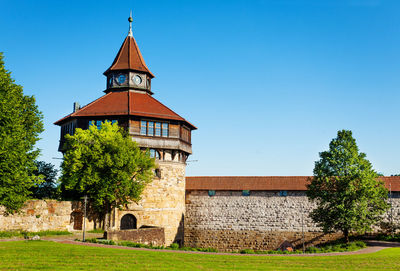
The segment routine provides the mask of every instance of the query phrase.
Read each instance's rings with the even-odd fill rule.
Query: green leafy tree
[[[36,168],[33,172],[33,175],[37,176],[40,181],[36,185],[30,189],[32,193],[32,197],[38,199],[57,199],[58,195],[57,174],[58,170],[54,168],[53,164],[42,161],[35,161]]]
[[[329,150],[320,153],[320,160],[315,162],[314,176],[308,186],[307,195],[310,200],[317,202],[317,208],[311,212],[311,218],[326,232],[341,231],[348,242],[349,233],[354,232],[362,233],[371,230],[371,226],[380,220],[381,215],[388,209],[387,198],[388,192],[383,183],[378,180],[378,175],[366,157],[365,153],[360,153],[355,140],[352,136],[352,132],[347,130],[340,130],[337,135],[330,143]]]
[[[136,143],[127,135],[125,131],[116,124],[112,124],[107,121],[102,124],[100,129],[97,129],[95,125],[91,125],[88,130],[76,129],[74,136],[66,135],[64,160],[61,166],[62,170],[61,183],[64,194],[68,193],[75,198],[80,198],[85,195],[88,196],[92,210],[101,215],[103,222],[108,223],[107,216],[113,208],[121,208],[132,201],[138,201],[143,190],[148,183],[152,181],[154,175],[153,170],[155,166],[154,159],[150,157],[148,153],[140,150]]]
[[[42,115],[35,103],[35,97],[24,95],[22,86],[16,84],[11,77],[11,73],[5,69],[2,52],[0,54],[0,205],[4,206],[6,214],[13,213],[19,210],[30,195],[30,188],[37,182],[37,178],[30,174],[35,168],[34,162],[39,154],[39,150],[34,147],[39,138],[39,134],[43,131]]]

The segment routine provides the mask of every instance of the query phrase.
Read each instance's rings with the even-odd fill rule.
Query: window
[[[155,136],[161,136],[161,124],[160,122],[156,122],[155,125]]]
[[[287,191],[285,190],[281,190],[283,191],[279,191],[279,196],[286,197],[287,195]]]
[[[181,139],[187,142],[188,142],[192,141],[190,139],[190,131],[189,129],[185,127],[181,127]]]
[[[215,196],[216,192],[215,190],[208,190],[208,194],[210,197]]]
[[[97,129],[100,129],[101,127],[102,121],[101,120],[97,120],[96,123]]]
[[[149,121],[148,124],[148,130],[147,135],[153,136],[154,134],[154,122]]]
[[[100,120],[91,120],[90,122],[89,120],[88,126],[95,125],[96,125],[97,129],[101,129],[101,126],[104,121]],[[118,120],[111,120],[111,123],[111,124],[118,123]],[[109,122],[110,122],[109,120],[104,120]]]
[[[168,137],[169,133],[168,129],[169,127],[168,123],[156,122],[152,121],[148,121],[142,120],[140,123],[140,135],[155,136],[161,137],[160,136],[164,137]]]
[[[168,123],[162,123],[162,136],[164,137],[168,137],[168,125],[169,127]]]
[[[147,135],[147,121],[141,121],[140,135]]]
[[[73,135],[75,131],[76,125],[76,123],[75,122],[72,122],[68,123],[62,126],[61,130],[62,136],[66,135],[67,134]]]
[[[242,190],[242,196],[250,196],[250,190]]]

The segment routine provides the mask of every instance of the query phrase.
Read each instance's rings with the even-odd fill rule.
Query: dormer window
[[[168,137],[169,133],[168,128],[169,127],[168,123],[164,122],[148,121],[142,120],[140,123],[140,135],[148,136],[167,137]]]

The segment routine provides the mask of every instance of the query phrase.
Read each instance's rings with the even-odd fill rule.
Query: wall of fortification
[[[133,203],[129,205],[127,209],[115,211],[114,228],[116,230],[120,229],[120,223],[123,216],[127,214],[131,214],[135,216],[137,220],[137,228],[144,226],[155,226],[164,228],[165,234],[165,244],[169,245],[174,242],[182,242],[183,238],[183,219],[185,211],[185,164],[180,162],[170,161],[159,161],[158,164],[161,175],[161,178],[155,177],[152,183],[147,186],[142,194],[142,198],[137,204]]]
[[[208,191],[188,191],[186,197],[185,238],[185,246],[208,247],[213,247],[221,250],[256,249],[260,250],[277,249],[283,241],[288,241],[297,246],[301,240],[302,227],[305,233],[305,240],[307,244],[316,244],[338,238],[341,234],[329,235],[323,235],[320,230],[312,221],[308,214],[315,206],[308,201],[304,191],[287,191],[287,196],[280,196],[280,191],[250,191],[250,196],[243,196],[241,191],[216,191],[215,196],[209,196]],[[400,221],[400,198],[393,198],[393,221]],[[389,211],[385,216],[385,221],[389,220]]]
[[[49,230],[69,231],[80,230],[82,226],[83,218],[81,208],[81,204],[78,202],[65,201],[47,200],[28,200],[18,214],[5,216],[3,213],[4,209],[0,208],[0,231],[4,231],[21,230],[33,232]],[[88,230],[93,229],[94,224],[93,221],[87,220],[86,224]]]

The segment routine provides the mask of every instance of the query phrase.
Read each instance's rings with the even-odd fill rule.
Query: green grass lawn
[[[313,257],[283,256],[213,255],[187,254],[156,251],[139,251],[110,248],[103,248],[64,244],[46,241],[15,241],[11,242],[0,242],[0,270],[33,270],[37,269],[54,270],[192,270],[315,270],[400,270],[400,248],[386,249],[376,253],[350,256],[317,256]]]
[[[66,231],[50,231],[50,230],[35,232],[30,232],[19,230],[15,230],[17,231],[0,231],[0,238],[4,238],[21,237],[27,236],[32,237],[36,235],[43,236],[51,236],[66,235],[70,235],[73,233]]]

